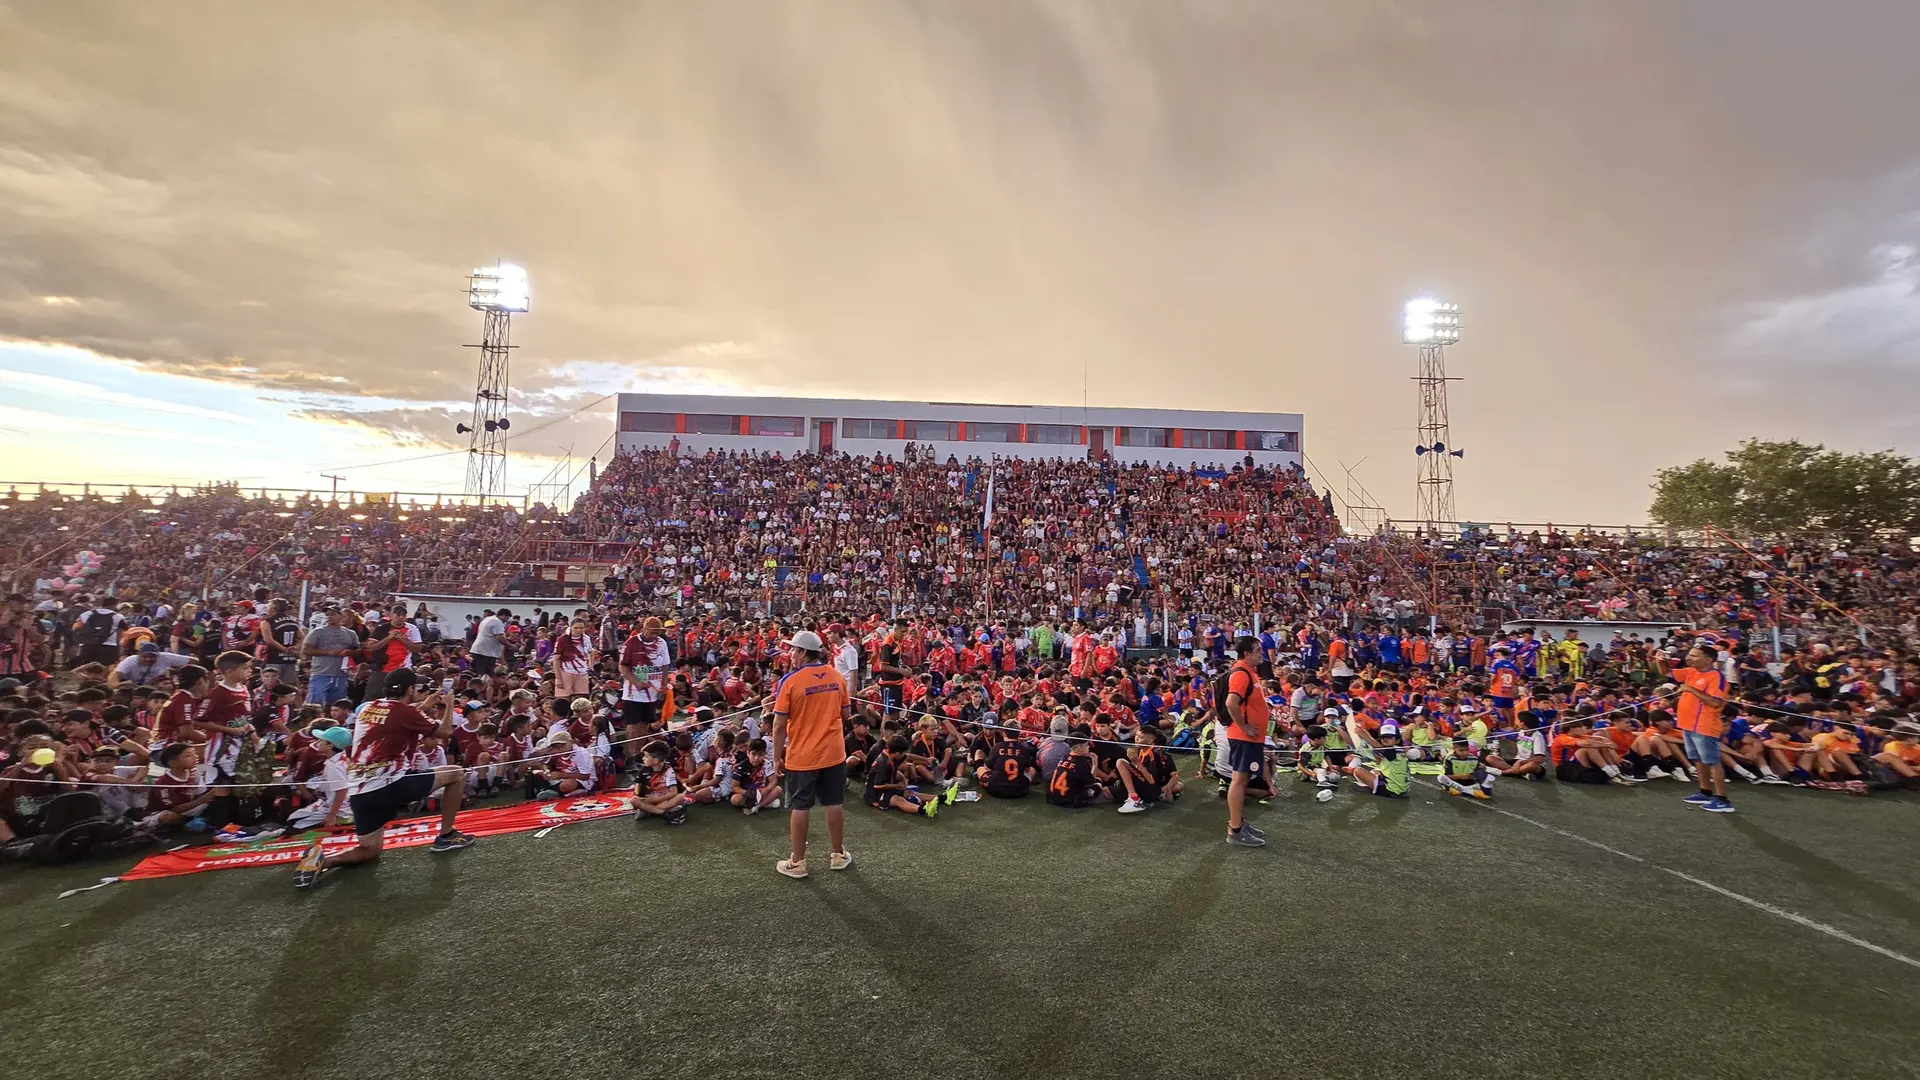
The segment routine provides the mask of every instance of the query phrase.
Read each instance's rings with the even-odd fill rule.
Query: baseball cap
[[[159,647],[157,643],[151,640],[141,641],[138,647],[138,652],[159,652]]]
[[[407,668],[400,668],[387,674],[384,685],[386,690],[389,694],[398,694],[403,693],[415,686],[419,681],[419,677],[414,670]]]
[[[1382,736],[1397,736],[1400,730],[1397,724],[1391,722],[1387,722],[1380,725],[1377,733]]]
[[[824,645],[820,637],[811,630],[801,630],[785,643],[793,648],[811,652],[818,652],[824,650]]]
[[[351,746],[353,739],[351,730],[343,726],[335,726],[315,732],[316,736],[338,750],[344,750]]]

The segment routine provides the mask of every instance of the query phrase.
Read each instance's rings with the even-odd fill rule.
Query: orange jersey
[[[1860,742],[1850,731],[1842,730],[1818,734],[1813,737],[1812,743],[1815,748],[1827,753],[1856,754],[1860,751]]]
[[[1228,693],[1242,699],[1241,709],[1245,724],[1228,724],[1228,738],[1235,740],[1265,744],[1269,726],[1269,706],[1260,688],[1256,672],[1243,661],[1236,664],[1229,674]]]
[[[813,664],[796,669],[781,679],[775,693],[775,715],[785,717],[785,767],[793,772],[829,768],[846,760],[841,721],[843,714],[851,705],[845,680],[832,667],[822,664]]]
[[[1550,745],[1550,753],[1552,761],[1557,765],[1572,759],[1580,744],[1581,740],[1571,735],[1563,733],[1555,736]]]
[[[1725,726],[1722,717],[1723,705],[1706,705],[1692,694],[1682,692],[1674,699],[1676,726],[1684,731],[1693,731],[1704,737],[1716,738],[1724,734]],[[1689,668],[1671,671],[1670,676],[1676,684],[1724,699],[1728,693],[1726,679],[1717,671],[1702,671]]]

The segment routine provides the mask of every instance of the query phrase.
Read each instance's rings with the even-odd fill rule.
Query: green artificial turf
[[[874,1077],[1716,1077],[1909,1076],[1920,1062],[1920,968],[1835,937],[1839,933],[1920,958],[1920,800],[1739,788],[1739,815],[1716,816],[1682,806],[1683,785],[1658,781],[1632,790],[1513,784],[1499,790],[1499,813],[1423,788],[1401,803],[1345,792],[1324,806],[1292,787],[1252,818],[1272,835],[1267,850],[1236,850],[1222,843],[1223,806],[1206,789],[1144,815],[1054,809],[1040,802],[956,804],[933,822],[849,806],[854,871],[826,873],[821,842],[810,881],[775,876],[788,816],[701,810],[681,829],[623,819],[486,839],[463,853],[404,850],[295,894],[286,867],[127,883],[56,900],[126,863],[0,874],[0,1015],[9,1075],[24,1077]],[[1772,907],[1766,911],[1660,870],[1664,866]],[[1645,861],[1605,852],[1541,826],[1580,835]]]

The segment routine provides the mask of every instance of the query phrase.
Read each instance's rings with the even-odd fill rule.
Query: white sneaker
[[[1331,801],[1334,795],[1333,789],[1327,788],[1320,788],[1316,794],[1316,801],[1323,803]]]
[[[1120,806],[1118,812],[1122,814],[1132,814],[1146,811],[1148,806],[1136,797],[1130,797]]]
[[[1666,779],[1669,775],[1665,770],[1658,766],[1650,766],[1646,772],[1646,778],[1651,779]]]
[[[1674,779],[1690,784],[1695,783],[1695,778],[1691,773],[1684,769],[1676,769],[1672,775]]]

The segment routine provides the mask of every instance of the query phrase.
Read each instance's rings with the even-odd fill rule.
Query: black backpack
[[[149,846],[154,842],[151,834],[141,833],[128,821],[106,817],[101,800],[93,792],[69,792],[52,797],[36,819],[37,833],[0,846],[0,862],[24,862],[49,866],[71,863],[91,855],[119,855]]]
[[[113,613],[96,610],[88,613],[84,619],[79,637],[82,645],[93,647],[103,647],[112,640],[115,617]]]
[[[1222,673],[1215,678],[1213,685],[1213,707],[1216,716],[1222,724],[1232,724],[1232,719],[1227,707],[1230,690],[1231,675],[1237,669],[1237,665],[1229,665]]]

